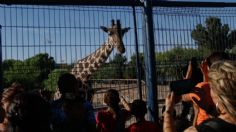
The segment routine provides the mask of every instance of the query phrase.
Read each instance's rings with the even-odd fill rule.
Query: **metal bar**
[[[134,28],[135,41],[136,57],[136,63],[137,69],[136,67],[137,80],[138,78],[137,82],[139,97],[139,99],[143,100],[142,99],[142,94],[141,79],[141,70],[140,66],[141,66],[140,62],[139,53],[138,41],[137,28],[136,15],[135,8],[136,7],[132,6],[133,12]]]
[[[232,3],[220,2],[192,2],[176,1],[155,1],[154,3],[153,1],[153,6],[169,7],[236,7],[236,3],[230,2]]]
[[[144,3],[144,14],[146,33],[145,31],[146,40],[147,38],[145,45],[144,43],[145,51],[145,60],[146,76],[147,94],[147,98],[148,114],[149,120],[155,122],[157,121],[158,112],[157,111],[157,97],[156,78],[155,59],[155,46],[154,41],[153,22],[152,5],[151,1],[147,0],[145,0]]]
[[[2,0],[1,2],[0,0],[0,4],[16,4],[33,5],[85,5],[106,6],[131,6],[135,4],[135,6],[140,6],[143,4],[137,0]]]
[[[138,0],[95,0],[1,0],[0,3],[1,4],[9,4],[7,5],[14,4],[35,5],[82,5],[101,6],[143,6],[143,4]],[[175,1],[166,1],[152,0],[152,4],[153,6],[170,7],[236,7],[236,3],[230,2],[193,2]]]
[[[2,55],[2,27],[0,24],[0,93],[4,92],[3,91],[3,68]]]

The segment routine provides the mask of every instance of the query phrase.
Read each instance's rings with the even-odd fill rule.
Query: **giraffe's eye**
[[[108,31],[108,35],[112,35],[113,33],[114,32]]]

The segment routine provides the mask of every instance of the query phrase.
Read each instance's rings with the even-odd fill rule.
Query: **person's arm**
[[[185,79],[190,79],[192,75],[192,65],[190,60],[188,67],[187,72],[184,78]]]
[[[198,132],[196,128],[197,127],[191,126],[190,127],[184,130],[184,132]]]
[[[174,123],[175,125],[173,117],[174,103],[175,103],[174,98],[174,94],[172,91],[171,94],[168,95],[165,102],[166,110],[165,108],[164,116],[163,131],[164,132],[176,132],[176,129]]]
[[[194,117],[192,125],[195,126],[197,125],[197,120],[199,111],[199,107],[194,103],[193,102],[194,115]]]
[[[129,103],[127,102],[123,96],[121,96],[120,99],[122,104],[127,111],[131,111],[131,109]]]
[[[207,60],[205,60],[201,62],[200,68],[202,72],[203,76],[203,80],[204,82],[208,82],[208,67],[209,69],[208,65]]]

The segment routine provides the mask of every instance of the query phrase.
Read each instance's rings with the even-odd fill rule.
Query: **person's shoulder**
[[[97,117],[105,117],[111,115],[112,113],[106,110],[101,110],[97,112]]]
[[[85,100],[83,104],[86,110],[94,109],[92,103],[86,100],[86,102]]]
[[[144,124],[145,122],[145,127],[148,129],[158,130],[158,125],[156,123],[149,121],[145,121]]]
[[[96,122],[104,122],[110,119],[111,116],[112,118],[112,113],[106,110],[103,110],[99,111],[96,115]]]
[[[219,118],[211,118],[213,119],[209,119],[200,124],[197,128],[197,129],[199,132],[203,131],[214,132],[221,132],[223,131],[232,132],[236,130],[236,125],[232,124],[229,123]]]
[[[56,108],[60,107],[60,109],[63,103],[63,100],[62,99],[58,99],[56,100],[55,100],[51,102],[50,103],[50,104],[52,108]]]
[[[129,132],[133,132],[131,131],[137,127],[137,123],[132,123],[134,124],[129,125],[127,129],[128,131]]]

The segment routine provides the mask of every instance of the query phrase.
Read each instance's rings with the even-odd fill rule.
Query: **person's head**
[[[22,85],[18,83],[14,82],[10,87],[4,89],[3,94],[2,92],[2,97],[1,102],[3,105],[4,110],[7,111],[8,107],[9,107],[9,103],[12,102],[12,101],[17,94],[24,92],[24,89]]]
[[[109,89],[105,94],[104,98],[104,102],[110,107],[117,107],[119,104],[120,100],[118,91],[113,89]]]
[[[193,68],[197,68],[198,67],[197,58],[196,57],[192,57],[191,60],[191,64]]]
[[[74,75],[73,75],[69,73],[64,73],[66,74],[62,74],[59,78],[58,82],[58,86],[59,90],[62,95],[66,93],[74,93],[76,92],[76,88],[78,83]]]
[[[95,93],[94,89],[88,89],[87,92],[87,100],[91,102],[93,101],[93,97]]]
[[[227,53],[223,52],[214,52],[210,54],[206,59],[209,67],[215,62],[218,61],[223,60],[221,61],[225,60],[229,60],[229,57]]]
[[[7,117],[12,127],[12,129],[18,132],[33,132],[31,131],[37,132],[41,132],[43,131],[48,132],[50,129],[50,119],[51,113],[50,106],[43,98],[36,94],[30,93],[22,93],[17,95],[16,95],[11,103],[10,102],[9,108],[7,112]]]
[[[146,104],[143,100],[137,99],[138,100],[134,100],[131,105],[131,113],[137,118],[144,118],[145,114],[147,113],[147,109]]]
[[[214,102],[220,111],[220,113],[218,114],[226,113],[230,114],[236,121],[236,62],[234,61],[220,61],[213,63],[212,66],[211,66],[208,74],[209,78],[209,82],[211,89],[211,96]]]

